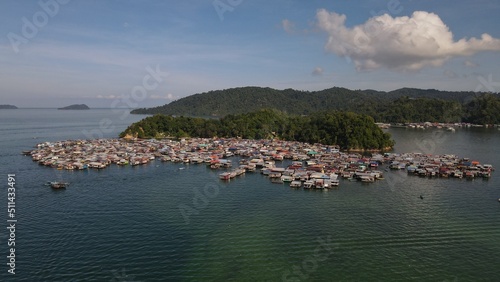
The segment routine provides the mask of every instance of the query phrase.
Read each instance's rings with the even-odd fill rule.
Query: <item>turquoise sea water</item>
[[[369,185],[342,180],[339,189],[326,192],[294,190],[285,185],[274,184],[258,173],[245,175],[230,182],[219,182],[217,172],[200,165],[173,164],[156,161],[142,167],[115,166],[99,171],[60,171],[38,165],[19,153],[40,142],[102,136],[115,137],[131,123],[144,117],[103,110],[77,111],[60,111],[49,109],[0,111],[0,176],[5,187],[0,199],[2,229],[0,247],[3,260],[0,281],[434,281],[498,281],[500,274],[500,171],[494,172],[490,180],[429,179],[409,176],[402,172],[386,172],[384,180]],[[500,169],[500,131],[496,129],[457,129],[456,133],[434,130],[389,129],[396,141],[396,152],[450,153],[472,158]],[[8,173],[16,173],[16,275],[7,274],[7,178]],[[51,180],[63,180],[71,183],[70,188],[60,191],[42,185]]]

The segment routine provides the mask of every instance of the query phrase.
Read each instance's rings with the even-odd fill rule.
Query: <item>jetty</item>
[[[451,154],[435,155],[416,153],[375,153],[370,156],[364,156],[358,153],[341,152],[338,147],[319,144],[312,144],[293,141],[271,140],[256,140],[233,138],[187,138],[182,140],[162,139],[112,139],[70,140],[38,143],[34,150],[26,150],[21,153],[28,156],[38,164],[62,170],[104,169],[112,165],[124,166],[128,165],[133,166],[144,165],[155,160],[166,162],[193,164],[204,164],[215,170],[224,170],[219,175],[221,180],[230,180],[240,175],[258,171],[273,182],[286,184],[294,188],[315,189],[330,189],[338,187],[341,179],[371,183],[384,179],[384,173],[403,170],[409,174],[420,177],[463,178],[470,180],[477,178],[489,179],[494,169],[491,164],[483,164],[476,160]],[[237,156],[239,161],[234,168],[231,158]],[[288,165],[283,165],[285,160]]]

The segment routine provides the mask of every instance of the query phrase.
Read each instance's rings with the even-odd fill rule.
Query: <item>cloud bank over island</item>
[[[455,42],[452,32],[437,14],[421,11],[415,11],[411,16],[393,17],[387,14],[370,18],[365,23],[351,27],[346,26],[346,15],[338,14],[321,8],[316,15],[318,28],[322,31],[327,33],[328,37],[325,47],[326,50],[339,56],[348,58],[354,62],[357,71],[366,71],[383,68],[399,71],[416,71],[428,66],[433,67],[442,66],[444,62],[458,56],[469,56],[482,51],[500,51],[500,40],[485,33],[479,38],[461,39]]]

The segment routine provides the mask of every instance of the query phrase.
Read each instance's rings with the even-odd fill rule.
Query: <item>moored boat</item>
[[[272,172],[268,174],[269,178],[281,178],[281,173],[277,172]]]
[[[304,182],[304,189],[311,189],[314,185],[314,181],[312,180],[308,180]]]
[[[361,181],[366,183],[370,183],[375,181],[374,177],[373,176],[363,175],[364,176],[360,176]]]
[[[231,177],[231,173],[229,172],[224,172],[220,174],[219,173],[219,178],[222,180],[229,180]]]

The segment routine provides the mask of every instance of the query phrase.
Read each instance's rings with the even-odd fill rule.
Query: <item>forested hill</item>
[[[252,87],[243,87],[222,90],[218,90],[189,96],[159,107],[147,109],[136,109],[131,113],[146,114],[166,114],[196,116],[212,116],[221,117],[230,114],[236,114],[250,112],[265,108],[271,108],[290,113],[297,114],[307,114],[321,110],[334,109],[350,109],[371,98],[367,94],[342,88],[333,88],[326,90],[314,92],[302,91],[292,89],[278,90],[270,88]]]
[[[158,138],[169,137],[201,137],[205,138],[220,137],[239,137],[247,139],[272,139],[277,138],[282,140],[297,141],[312,143],[320,143],[328,145],[337,145],[346,150],[387,150],[393,147],[394,143],[389,134],[384,132],[376,125],[371,117],[350,112],[331,111],[325,112],[320,112],[305,116],[301,115],[292,115],[271,109],[264,109],[255,112],[233,115],[227,115],[220,119],[206,119],[193,117],[158,115],[146,118],[129,126],[125,131],[121,133],[120,137]]]
[[[222,90],[217,90],[189,96],[159,107],[133,110],[133,114],[158,114],[192,116],[206,116],[221,117],[231,114],[237,114],[251,112],[266,108],[270,108],[291,114],[308,115],[319,111],[334,110],[350,111],[371,116],[377,121],[386,122],[416,122],[420,121],[443,122],[455,122],[466,121],[480,123],[487,121],[496,121],[500,124],[500,113],[495,113],[490,109],[493,114],[485,119],[479,120],[473,120],[469,118],[477,116],[466,111],[472,108],[476,111],[480,111],[477,105],[487,105],[483,103],[476,103],[474,107],[468,105],[471,101],[484,98],[485,93],[440,91],[432,89],[427,90],[410,88],[404,88],[388,92],[369,90],[352,90],[336,87],[318,91],[303,91],[291,89],[278,90],[270,88],[254,87],[241,87]],[[496,94],[487,99],[500,105],[500,101]],[[411,111],[402,110],[407,109]]]

